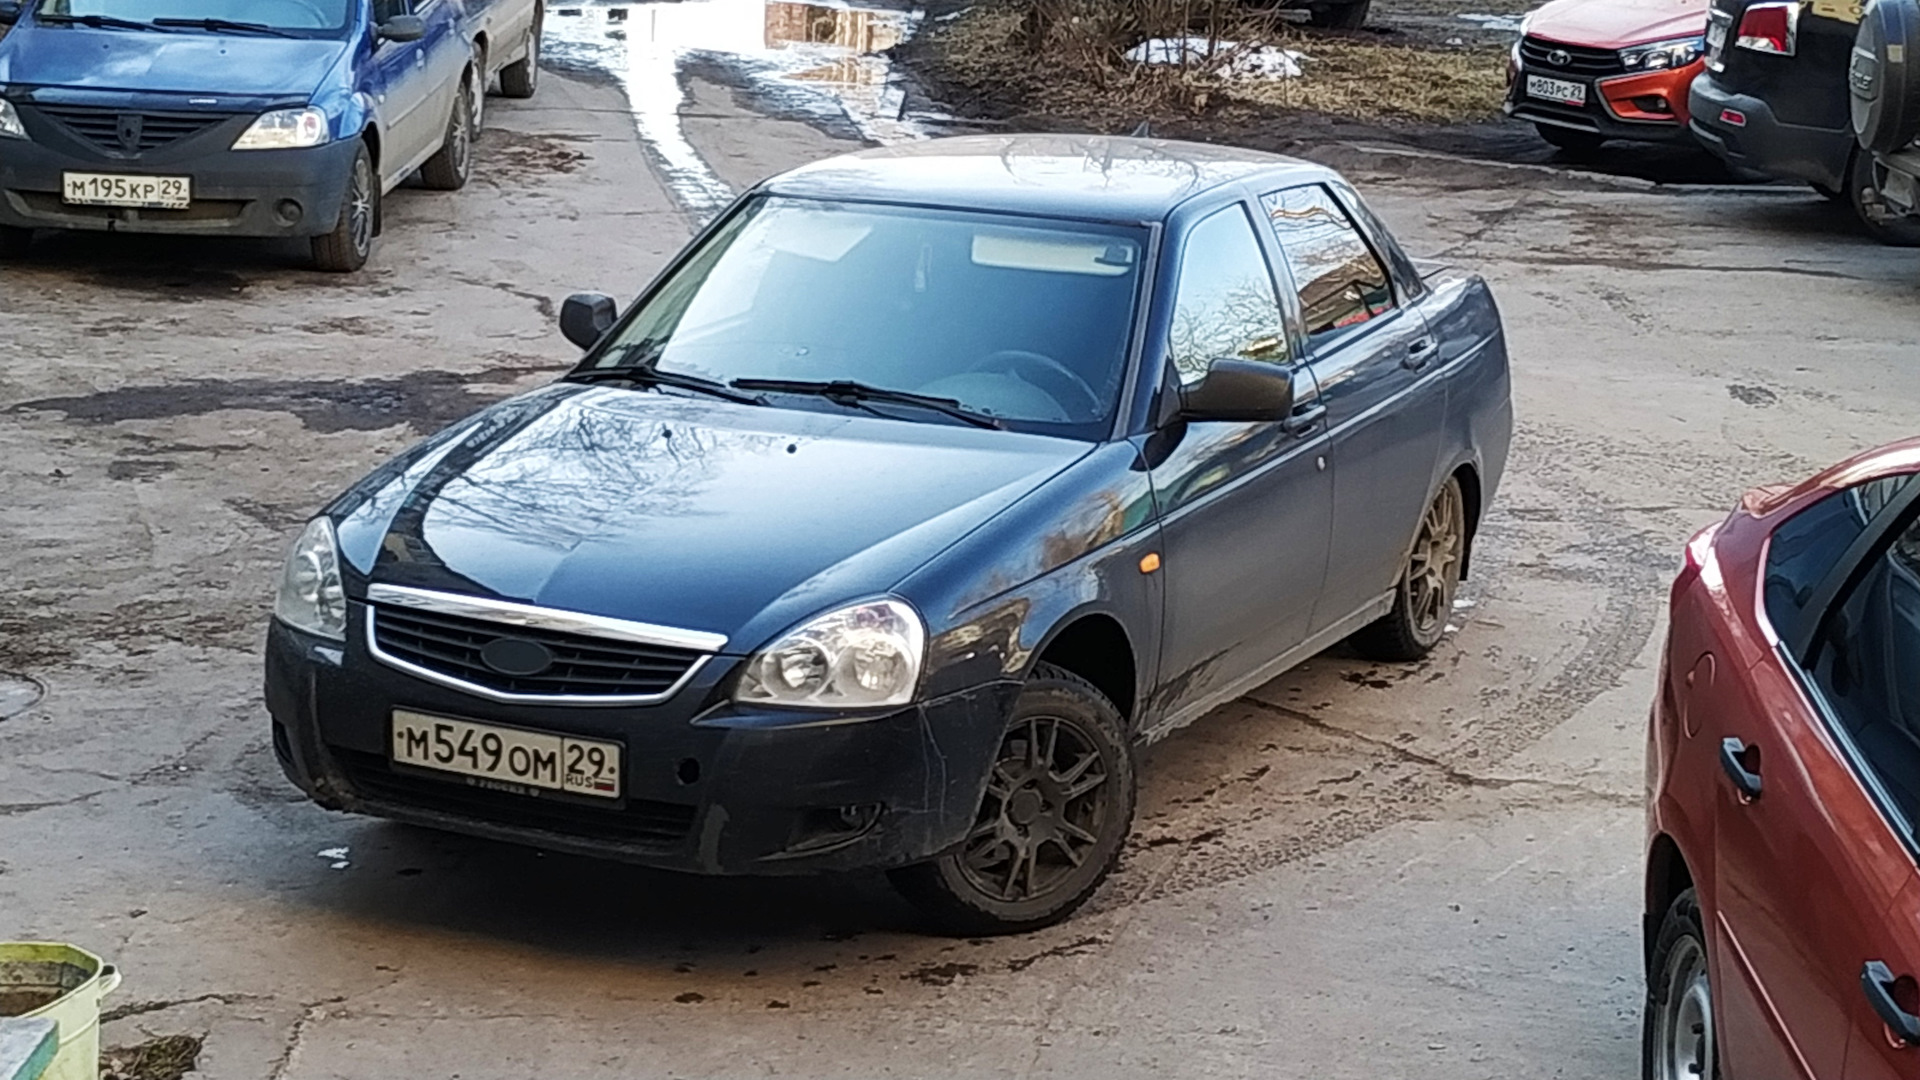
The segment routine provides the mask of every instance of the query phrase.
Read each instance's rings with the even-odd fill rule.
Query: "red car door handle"
[[[1762,792],[1762,778],[1756,770],[1748,767],[1749,756],[1755,750],[1736,737],[1727,737],[1721,742],[1720,759],[1723,769],[1744,798],[1750,800],[1759,798]]]
[[[1894,996],[1894,987],[1899,980],[1884,961],[1870,960],[1864,964],[1861,975],[1862,987],[1875,1011],[1894,1035],[1906,1046],[1920,1045],[1920,1017],[1903,1009]]]

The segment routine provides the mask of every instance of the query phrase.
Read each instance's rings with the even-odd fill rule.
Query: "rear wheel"
[[[1536,130],[1542,139],[1559,149],[1576,154],[1588,154],[1598,150],[1605,140],[1600,134],[1551,124],[1535,124]]]
[[[1882,193],[1885,182],[1885,167],[1878,164],[1871,153],[1855,148],[1848,172],[1848,197],[1867,234],[1884,244],[1902,247],[1920,246],[1920,216],[1903,215],[1887,204]]]
[[[500,73],[501,94],[507,98],[524,99],[532,98],[537,90],[539,74],[539,57],[542,35],[541,16],[536,14],[535,24],[529,34],[528,51],[525,58],[502,69]]]
[[[1314,4],[1307,7],[1309,26],[1336,29],[1363,29],[1370,12],[1371,0],[1354,0],[1354,2],[1331,4]]]
[[[1696,893],[1691,887],[1673,901],[1664,917],[1654,949],[1643,1028],[1643,1080],[1718,1080],[1713,1004],[1702,922]]]
[[[452,191],[462,189],[471,177],[473,155],[474,81],[471,77],[463,77],[450,117],[441,149],[419,169],[422,185],[433,190]]]
[[[350,169],[347,188],[335,227],[332,231],[311,241],[312,258],[316,268],[325,272],[348,273],[361,269],[369,258],[377,220],[380,191],[367,148],[362,143]]]
[[[1423,515],[1418,534],[1393,595],[1393,604],[1389,613],[1352,636],[1353,646],[1368,659],[1400,662],[1420,659],[1433,649],[1444,635],[1457,590],[1467,542],[1467,522],[1463,492],[1457,478],[1449,477]]]
[[[895,887],[926,914],[940,932],[962,936],[1019,933],[1063,921],[1092,895],[1114,866],[1131,825],[1135,799],[1134,763],[1122,716],[1106,696],[1082,678],[1052,665],[1040,664],[1016,701],[972,829],[957,847],[928,862],[890,872]]]
[[[0,226],[0,258],[13,258],[25,255],[31,246],[33,238],[32,230],[7,226]]]

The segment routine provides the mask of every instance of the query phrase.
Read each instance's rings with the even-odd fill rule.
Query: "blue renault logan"
[[[606,296],[576,296],[562,311],[563,330],[589,351],[568,377],[458,423],[367,476],[306,526],[287,565],[265,651],[272,744],[289,777],[322,806],[706,874],[885,868],[941,929],[969,934],[1023,930],[1064,918],[1096,888],[1123,848],[1135,804],[1135,750],[1344,638],[1376,659],[1416,660],[1440,643],[1481,521],[1506,463],[1512,419],[1504,329],[1486,284],[1467,271],[1415,265],[1339,176],[1301,161],[1238,150],[1142,140],[1036,136],[944,140],[826,160],[766,181],[721,217],[620,318]]]
[[[346,273],[364,266],[381,226],[381,198],[415,172],[426,188],[456,191],[468,181],[485,92],[497,74],[502,94],[529,98],[537,87],[540,0],[25,0],[0,0],[0,79],[0,256],[22,254],[39,228],[226,236],[308,238],[317,268]]]

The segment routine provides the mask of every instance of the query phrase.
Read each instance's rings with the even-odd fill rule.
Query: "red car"
[[[1648,737],[1649,831],[1645,921],[1648,994],[1643,1072],[1651,1080],[1692,1080],[1808,1077],[1853,1080],[1920,1076],[1920,758],[1920,438],[1860,456],[1797,486],[1754,490],[1724,522],[1693,537],[1673,589],[1671,626]]]
[[[1608,139],[1692,144],[1687,105],[1690,84],[1703,67],[1708,0],[1551,0],[1522,20],[1522,36],[1510,53],[1506,114],[1533,123],[1543,139],[1567,151],[1591,151]]]

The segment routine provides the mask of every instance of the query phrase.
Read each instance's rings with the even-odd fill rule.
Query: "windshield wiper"
[[[958,400],[884,388],[847,380],[824,381],[743,378],[731,380],[730,385],[736,389],[785,393],[815,395],[839,402],[863,403],[878,402],[915,406],[929,409],[978,427],[998,430],[1003,428],[1001,421],[993,416],[965,408]]]
[[[151,25],[162,27],[183,27],[203,29],[212,32],[244,32],[291,38],[298,36],[268,25],[215,18],[189,19],[180,18],[155,18]]]
[[[625,366],[587,369],[573,372],[565,377],[565,381],[588,382],[619,380],[654,386],[666,386],[703,393],[742,404],[766,405],[764,398],[729,388],[726,384],[697,376],[660,370],[651,366],[631,365]]]
[[[51,24],[79,24],[94,28],[107,28],[157,32],[170,32],[155,23],[144,22],[97,14],[76,15],[55,13],[37,13],[33,16],[37,22]]]

